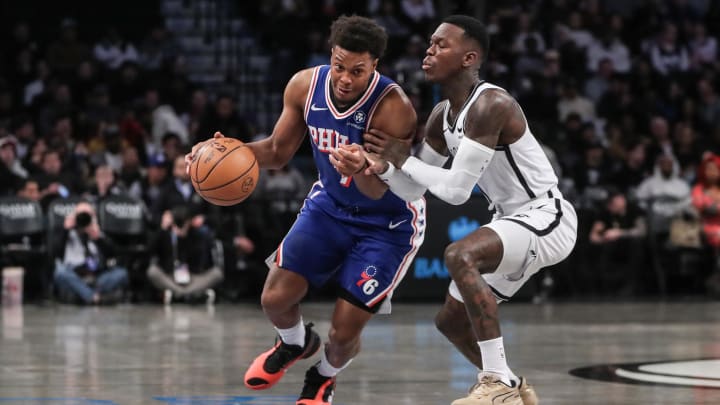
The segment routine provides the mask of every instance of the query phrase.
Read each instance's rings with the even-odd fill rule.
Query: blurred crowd
[[[720,293],[720,68],[717,39],[720,35],[720,4],[706,0],[550,0],[491,2],[414,0],[323,1],[275,1],[237,3],[235,11],[264,50],[273,56],[271,91],[280,91],[291,74],[302,68],[327,63],[329,23],[338,15],[356,13],[372,17],[386,28],[391,41],[378,69],[401,84],[419,112],[420,127],[439,97],[436,88],[425,82],[420,66],[430,34],[443,16],[454,13],[474,14],[486,22],[492,42],[480,77],[506,88],[520,103],[534,133],[546,149],[561,182],[561,191],[575,204],[581,219],[577,250],[555,275],[556,295],[581,296],[589,294]],[[43,229],[36,234],[1,229],[0,267],[19,264],[34,270],[26,273],[28,298],[53,296],[61,300],[95,304],[135,298],[165,301],[213,302],[218,291],[232,298],[257,294],[265,276],[264,257],[273,250],[290,224],[314,176],[307,145],[294,165],[260,174],[261,181],[250,201],[227,209],[206,204],[195,194],[184,168],[183,156],[191,145],[217,131],[244,141],[261,138],[272,129],[261,127],[236,105],[237,95],[230,91],[211,91],[189,80],[181,42],[162,24],[146,27],[145,37],[134,43],[123,36],[122,27],[105,27],[104,36],[83,37],[82,21],[58,15],[56,35],[49,39],[36,37],[30,24],[19,20],[4,29],[0,44],[0,181],[2,229],[14,221],[13,208],[29,202],[39,208]],[[63,219],[48,223],[59,212]]]

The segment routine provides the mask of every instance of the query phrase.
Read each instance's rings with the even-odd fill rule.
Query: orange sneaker
[[[246,387],[255,390],[261,390],[270,388],[276,384],[282,377],[288,368],[301,359],[309,358],[317,352],[320,347],[321,340],[318,334],[312,330],[313,323],[309,323],[305,325],[305,343],[303,347],[296,345],[290,345],[286,344],[278,337],[273,348],[257,356],[246,372],[244,379]]]
[[[320,375],[317,369],[319,362],[306,371],[305,380],[305,384],[302,392],[299,398],[296,402],[296,405],[331,405],[334,393],[336,377],[327,377]]]

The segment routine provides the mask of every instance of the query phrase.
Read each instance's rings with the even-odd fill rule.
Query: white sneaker
[[[171,305],[173,296],[172,290],[166,289],[163,294],[163,304],[166,305]]]
[[[209,305],[213,305],[216,299],[216,294],[214,290],[212,289],[208,289],[205,291],[206,297],[206,304]]]

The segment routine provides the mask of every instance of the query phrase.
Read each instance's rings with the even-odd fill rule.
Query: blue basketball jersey
[[[363,133],[369,128],[374,112],[381,99],[398,85],[375,71],[368,87],[355,104],[342,113],[330,101],[330,66],[319,66],[314,69],[310,88],[306,99],[304,112],[315,162],[319,172],[319,181],[313,185],[295,222],[271,258],[278,267],[294,272],[304,277],[310,285],[317,287],[333,282],[340,288],[339,296],[373,310],[383,307],[388,310],[389,298],[406,273],[425,235],[425,202],[423,198],[407,203],[388,190],[380,200],[372,200],[359,191],[351,178],[341,177],[329,161],[330,151],[344,144],[363,144]]]
[[[311,196],[314,202],[331,215],[335,216],[340,215],[345,219],[347,213],[351,212],[362,217],[361,221],[387,227],[387,218],[409,213],[407,203],[388,190],[380,200],[373,200],[365,196],[356,186],[351,177],[341,176],[329,161],[329,152],[343,144],[363,144],[363,135],[370,127],[374,112],[381,99],[393,89],[399,87],[392,80],[376,72],[372,76],[369,86],[356,103],[342,113],[334,106],[331,100],[330,66],[326,65],[314,68],[310,89],[306,100],[304,113],[314,157],[319,174],[320,187],[314,187]]]

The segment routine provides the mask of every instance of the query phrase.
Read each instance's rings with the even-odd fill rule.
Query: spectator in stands
[[[599,66],[599,61],[606,58],[611,60],[615,71],[624,74],[629,73],[632,65],[629,51],[626,45],[616,35],[612,30],[605,30],[599,40],[595,40],[587,49],[587,67],[590,72],[596,71]]]
[[[26,178],[21,181],[21,185],[17,192],[18,197],[19,196],[39,203],[41,197],[39,185],[37,181],[31,178]]]
[[[75,73],[75,75],[71,81],[71,91],[77,103],[81,109],[85,109],[89,104],[92,92],[97,87],[100,80],[98,70],[94,63],[87,59],[77,66]]]
[[[714,275],[709,279],[708,287],[711,293],[716,295],[720,294],[720,156],[708,152],[703,159],[698,172],[697,181],[692,190],[692,201],[693,205],[700,215],[702,223],[704,238],[706,242],[713,250],[716,259]]]
[[[180,50],[178,45],[172,39],[166,29],[160,25],[151,29],[150,34],[143,42],[140,47],[140,65],[149,71],[154,72],[161,70],[169,60],[174,60]]]
[[[192,226],[191,213],[183,206],[178,206],[164,213],[162,217],[161,230],[157,235],[150,247],[151,263],[147,271],[147,277],[154,286],[163,292],[163,302],[168,305],[175,299],[194,300],[204,296],[210,305],[214,302],[216,294],[213,288],[221,282],[224,277],[217,252],[215,251],[213,238],[206,228],[199,228]]]
[[[204,89],[198,88],[193,90],[191,98],[189,111],[182,117],[184,122],[186,122],[189,132],[189,139],[199,139],[198,131],[201,123],[211,112],[211,108],[208,99],[207,93]]]
[[[0,138],[0,163],[2,166],[0,169],[0,177],[2,177],[0,185],[0,189],[4,189],[7,192],[15,189],[20,184],[21,180],[27,178],[29,174],[27,170],[23,167],[22,163],[17,156],[17,139],[13,136],[10,135]]]
[[[44,153],[48,150],[48,146],[47,141],[41,137],[34,140],[29,146],[29,150],[23,162],[23,166],[27,169],[30,175],[37,175],[41,173],[42,160]]]
[[[69,75],[75,68],[80,63],[91,58],[91,54],[89,48],[83,43],[78,38],[76,23],[73,19],[65,18],[61,23],[61,29],[60,38],[54,42],[48,47],[47,54],[47,60],[52,70],[64,75]]]
[[[412,31],[416,33],[425,34],[428,32],[428,26],[434,19],[436,15],[434,5],[432,0],[400,0],[400,10],[410,26]]]
[[[112,242],[102,234],[98,224],[95,212],[91,205],[86,203],[79,203],[71,214],[66,217],[62,239],[60,246],[64,246],[56,260],[54,279],[58,295],[64,301],[73,302],[79,299],[82,303],[96,305],[103,303],[115,303],[121,298],[123,288],[128,284],[128,274],[126,269],[114,264]]]
[[[574,113],[572,112],[579,114],[583,122],[592,121],[596,118],[595,107],[592,101],[578,93],[577,82],[573,79],[569,79],[562,85],[562,94],[560,99],[557,104],[558,114],[558,118],[561,122],[565,121],[569,114]]]
[[[77,114],[77,109],[74,102],[70,86],[66,83],[60,83],[52,90],[52,101],[44,108],[40,111],[38,124],[41,133],[47,134],[56,131],[55,127],[58,121],[66,118],[72,120]]]
[[[697,171],[697,167],[700,160],[699,158],[705,148],[699,140],[694,129],[690,124],[681,122],[676,125],[673,137],[673,147],[674,155],[678,162],[680,167],[680,176],[690,184],[694,182]]]
[[[139,59],[139,55],[136,49],[132,43],[123,39],[115,27],[109,27],[104,35],[94,46],[93,51],[95,59],[101,63],[111,71],[116,70],[126,62],[130,62],[137,63]]]
[[[163,135],[161,141],[161,146],[162,152],[165,157],[167,161],[174,161],[178,156],[182,156],[184,154],[185,146],[178,135],[172,132],[168,132]]]
[[[424,80],[424,74],[417,62],[424,57],[426,45],[424,40],[415,34],[407,41],[402,54],[397,59],[393,66],[393,71],[397,78],[397,82],[406,88],[419,88]],[[327,58],[326,51],[323,50],[324,57]]]
[[[614,73],[614,68],[611,59],[605,58],[598,61],[599,65],[596,71],[585,84],[585,95],[596,105],[609,88],[611,79]]]
[[[100,84],[92,88],[85,98],[86,102],[86,106],[84,110],[85,114],[85,118],[88,123],[110,123],[117,122],[120,117],[120,112],[111,102],[109,90],[106,85]]]
[[[574,43],[577,48],[584,50],[586,49],[595,42],[595,38],[593,36],[584,24],[582,15],[579,11],[575,11],[570,14],[568,19],[567,34],[568,38]]]
[[[198,227],[202,225],[204,219],[202,215],[205,211],[205,205],[204,201],[194,190],[185,166],[184,155],[179,155],[173,162],[172,178],[170,182],[166,183],[162,191],[157,207],[150,211],[154,213],[163,213],[179,206],[187,206],[193,216],[193,225]],[[160,223],[160,218],[153,218],[156,223]]]
[[[137,149],[131,146],[123,148],[122,155],[122,165],[118,177],[119,182],[127,191],[130,196],[138,200],[142,200],[143,169],[141,165]]]
[[[72,194],[78,194],[85,190],[80,185],[82,181],[79,177],[77,173],[70,173],[63,170],[62,158],[57,150],[48,150],[42,155],[41,168],[42,172],[38,177],[38,181],[41,187],[41,191],[43,206],[46,207],[52,199],[59,197],[65,198]]]
[[[281,225],[284,229],[289,228],[301,206],[308,187],[302,175],[295,167],[289,165],[275,171],[275,169],[263,170],[259,181],[255,191],[256,197],[266,201],[266,207],[270,209],[274,217],[283,219],[285,223]]]
[[[660,155],[674,156],[674,152],[672,140],[670,136],[670,128],[667,120],[661,116],[654,116],[649,120],[650,145],[648,153],[650,161],[654,161]]]
[[[385,28],[391,42],[401,39],[406,38],[410,36],[410,29],[398,18],[398,14],[396,10],[396,4],[394,0],[380,0],[378,10],[368,10],[376,22]],[[320,61],[308,61],[306,66],[311,67],[327,63],[326,49],[317,49],[316,51],[318,55],[322,53],[323,62],[316,63]]]
[[[679,177],[679,166],[670,155],[662,154],[657,157],[654,171],[652,176],[645,179],[639,186],[636,193],[636,197],[649,216],[650,220],[649,227],[653,234],[660,237],[659,243],[667,239],[672,219],[676,217],[689,208],[691,204],[690,193],[690,188],[687,182]]]
[[[18,159],[23,160],[27,157],[30,149],[30,145],[36,140],[35,126],[31,116],[26,114],[18,114],[11,123],[10,131],[15,137],[17,141],[15,145],[16,153]]]
[[[535,49],[537,52],[544,53],[546,46],[544,39],[539,31],[533,28],[531,15],[526,12],[522,12],[518,16],[517,20],[518,30],[514,37],[513,42],[512,49],[514,53],[519,54],[527,52],[526,43],[527,45],[526,38],[534,38]]]
[[[607,196],[607,192],[606,188],[610,182],[610,174],[609,165],[606,159],[605,148],[598,142],[594,142],[586,146],[584,152],[584,158],[580,165],[572,171],[575,187],[578,194],[582,196],[581,207],[589,209],[593,209],[599,201],[604,200]]]
[[[130,62],[126,62],[120,67],[119,78],[110,86],[111,99],[116,103],[120,105],[130,104],[134,102],[143,95],[143,93],[147,86],[137,64]]]
[[[631,92],[630,87],[627,80],[618,75],[614,75],[610,79],[608,88],[596,102],[597,112],[600,117],[611,122],[617,122],[621,119],[622,115],[630,109],[634,100],[634,96]]]
[[[666,23],[660,36],[651,46],[650,53],[653,69],[662,76],[666,76],[677,73],[682,73],[688,71],[690,67],[690,61],[688,51],[684,45],[680,44],[677,38],[677,27],[671,23]]]
[[[43,94],[48,86],[47,83],[50,77],[50,68],[48,64],[45,60],[40,60],[35,63],[34,69],[35,75],[35,79],[25,85],[22,92],[23,96],[23,104],[27,107],[34,105]]]
[[[695,22],[693,29],[693,35],[689,42],[691,59],[691,63],[696,68],[708,67],[711,68],[717,63],[718,51],[717,39],[713,36],[708,35],[705,25],[700,22]]]
[[[628,195],[634,195],[635,190],[639,185],[649,174],[647,159],[647,146],[643,141],[637,140],[631,140],[626,143],[626,148],[627,152],[625,158],[612,176],[611,183],[622,192]]]
[[[720,97],[717,92],[715,85],[711,78],[701,78],[697,83],[697,88],[699,96],[698,117],[701,129],[707,131],[714,139],[718,139],[717,135],[720,130]]]
[[[168,183],[172,180],[167,176],[168,168],[168,163],[163,154],[158,153],[149,157],[146,176],[143,180],[141,186],[141,197],[145,204],[150,209],[151,217],[159,223],[162,213],[161,208],[163,197],[163,192],[171,186]]]
[[[145,91],[145,106],[151,111],[152,117],[152,127],[151,132],[152,140],[157,146],[161,145],[164,136],[168,133],[173,133],[179,138],[180,144],[188,145],[189,139],[188,128],[185,122],[183,122],[174,109],[169,103],[162,102],[159,91],[152,88]]]
[[[238,139],[244,142],[250,142],[254,135],[253,131],[247,121],[236,111],[235,102],[232,96],[228,94],[220,94],[215,102],[215,109],[202,120],[199,126],[194,143],[208,139],[217,131]]]
[[[642,211],[632,204],[628,203],[624,193],[616,190],[611,190],[604,207],[593,224],[590,234],[590,241],[593,245],[595,252],[592,257],[597,258],[593,267],[594,275],[600,278],[600,283],[605,293],[618,290],[620,295],[629,296],[636,292],[640,274],[642,260],[644,256],[644,243],[646,232],[646,224]]]
[[[84,197],[89,201],[96,204],[108,196],[113,195],[124,195],[128,193],[124,186],[116,181],[115,174],[112,168],[108,165],[101,165],[96,168],[94,174],[94,182]]]

